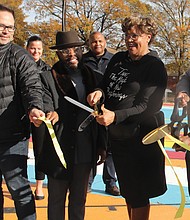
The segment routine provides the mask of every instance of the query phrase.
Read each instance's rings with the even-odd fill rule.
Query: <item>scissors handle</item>
[[[96,115],[96,116],[101,114],[102,113],[101,110],[101,106],[100,101],[97,101],[94,105],[94,115]]]
[[[181,99],[182,98],[176,98],[174,104],[174,108],[171,117],[171,121],[170,125],[171,129],[171,135],[178,139],[179,139],[180,133],[181,132],[183,132],[183,136],[186,136],[188,133],[188,124],[183,122],[182,123],[183,119],[187,116],[187,106],[183,107],[181,116],[179,113],[179,107]],[[178,145],[179,144],[173,143],[175,144],[171,147],[177,151],[186,151],[185,149]],[[175,124],[175,123],[177,123],[176,127]]]

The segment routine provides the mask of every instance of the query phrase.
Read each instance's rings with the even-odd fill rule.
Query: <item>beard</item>
[[[68,69],[75,70],[77,69],[79,64],[82,59],[82,50],[83,49],[79,50],[71,57],[69,55],[66,59],[61,56],[58,55],[59,59],[63,62],[65,67]]]

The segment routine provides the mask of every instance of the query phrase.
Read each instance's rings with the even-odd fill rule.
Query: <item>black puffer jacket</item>
[[[36,107],[39,109],[43,109],[42,94],[42,90],[41,83],[39,75],[38,70],[34,61],[23,48],[17,45],[12,43],[8,43],[8,44],[0,46],[0,106],[0,144],[3,143],[15,141],[19,141],[26,137],[29,137],[29,128],[30,124],[29,122],[27,113],[30,108]]]

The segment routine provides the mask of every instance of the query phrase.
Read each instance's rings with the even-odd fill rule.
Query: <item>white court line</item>
[[[182,185],[187,187],[188,186],[187,179],[187,173],[186,168],[176,167],[174,167],[174,169],[177,174],[180,181]],[[175,175],[171,167],[170,166],[166,166],[165,168],[166,178],[167,184],[176,185],[178,185],[178,183]]]

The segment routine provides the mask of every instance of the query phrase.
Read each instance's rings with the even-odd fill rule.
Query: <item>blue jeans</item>
[[[30,184],[27,178],[27,166],[28,144],[28,140],[24,140],[17,143],[12,144],[0,144],[0,170],[2,174],[4,177],[7,187],[14,201],[17,216],[19,220],[35,220],[36,218],[35,202],[34,199],[30,186]]]
[[[104,164],[103,169],[103,181],[107,188],[111,187],[116,186],[117,179],[116,177],[116,173],[114,164],[112,154],[109,150],[107,153],[107,157]]]
[[[117,181],[115,168],[112,156],[112,153],[110,151],[110,147],[107,152],[107,156],[103,166],[103,174],[102,178],[104,183],[106,186],[106,188],[112,187],[117,185],[116,184]],[[93,171],[91,170],[89,177],[89,186],[90,188],[94,180]]]

